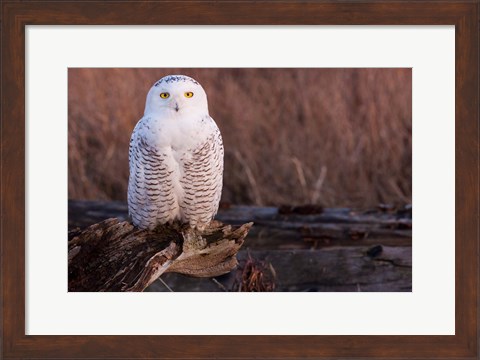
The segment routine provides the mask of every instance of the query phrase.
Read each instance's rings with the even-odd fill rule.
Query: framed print
[[[6,1],[2,3],[2,70],[1,239],[2,357],[13,358],[478,358],[479,251],[478,54],[479,1],[255,2],[172,1],[80,2],[28,2]],[[225,143],[224,202],[214,196],[224,215],[237,201],[257,205],[314,202],[322,195],[325,206],[359,203],[401,201],[414,204],[393,209],[383,204],[379,209],[394,240],[389,248],[372,242],[365,249],[353,243],[358,261],[345,270],[357,279],[333,291],[326,282],[299,277],[292,283],[283,280],[277,288],[267,279],[290,275],[318,257],[326,267],[342,266],[344,250],[331,247],[314,250],[320,241],[335,243],[335,239],[302,227],[317,243],[304,251],[281,253],[280,260],[266,250],[259,270],[245,257],[241,281],[217,277],[199,292],[170,277],[157,285],[165,291],[104,293],[96,290],[129,289],[140,280],[119,275],[119,287],[91,288],[81,279],[72,287],[70,261],[82,251],[78,233],[71,236],[78,241],[66,251],[65,240],[82,220],[87,225],[106,219],[95,217],[99,210],[66,199],[89,198],[126,201],[127,153],[116,157],[127,146],[136,113],[140,119],[149,87],[155,100],[144,109],[147,116],[156,106],[168,107],[169,120],[202,93],[200,84],[208,95],[210,113],[218,125]],[[332,213],[322,207],[282,207],[272,216],[263,213],[255,218],[260,227],[276,219],[335,218],[349,214],[344,224],[368,215],[370,223],[377,213]],[[358,274],[372,269],[373,259],[381,262],[386,275],[390,266],[401,267],[401,278],[389,278],[389,285],[370,283]],[[134,184],[128,197],[133,224],[149,228],[145,215],[136,213],[135,195],[143,188]],[[314,148],[351,158],[350,166],[315,154]],[[285,169],[272,174],[269,165],[255,160],[287,158]],[[120,203],[109,214],[127,221],[126,205]],[[369,193],[361,183],[386,184],[381,192]],[[370,235],[347,228],[352,242]],[[180,212],[192,222],[198,222],[187,205]],[[234,166],[242,170],[243,182],[233,182]],[[102,140],[111,144],[118,134],[120,147],[102,145]],[[346,178],[356,179],[355,187],[341,181]],[[281,119],[268,128],[269,116]],[[394,154],[378,163],[378,154]],[[89,265],[88,258],[77,270],[83,272]],[[262,251],[252,248],[253,259]],[[212,151],[221,147],[218,137]],[[219,219],[233,223],[234,216]],[[148,169],[135,163],[132,169]],[[243,292],[249,286],[258,293]],[[365,150],[373,141],[378,147]],[[308,161],[322,166],[309,168]]]

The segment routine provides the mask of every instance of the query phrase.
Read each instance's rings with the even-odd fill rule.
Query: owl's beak
[[[175,108],[174,108],[177,113],[179,111],[179,107],[178,102],[175,102]]]

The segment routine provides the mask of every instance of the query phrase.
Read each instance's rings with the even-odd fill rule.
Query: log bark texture
[[[228,273],[238,265],[236,255],[253,223],[248,223],[236,228],[214,220],[207,229],[201,232],[180,226],[161,226],[153,230],[140,230],[127,221],[111,218],[91,226],[83,230],[74,230],[69,232],[68,259],[69,279],[68,283],[69,291],[142,291],[165,272],[174,272],[196,277],[213,277]]]

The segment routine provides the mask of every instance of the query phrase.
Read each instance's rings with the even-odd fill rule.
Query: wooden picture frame
[[[446,358],[479,359],[479,353],[479,192],[479,121],[479,1],[319,1],[244,1],[240,2],[196,1],[149,2],[145,1],[104,2],[98,1],[46,1],[24,2],[7,0],[2,2],[2,25],[1,194],[1,254],[2,354],[4,358],[285,358]],[[25,62],[25,25],[76,25],[183,25],[187,24],[252,25],[455,25],[456,66],[455,123],[456,150],[455,157],[456,224],[455,235],[456,333],[451,336],[153,336],[25,336]]]

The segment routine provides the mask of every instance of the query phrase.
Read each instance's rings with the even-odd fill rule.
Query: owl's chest
[[[166,119],[152,119],[147,125],[148,129],[147,140],[150,145],[160,150],[170,149],[176,158],[184,155],[189,149],[193,149],[207,140],[210,135],[212,130],[208,123],[201,119],[177,118],[168,118]]]

